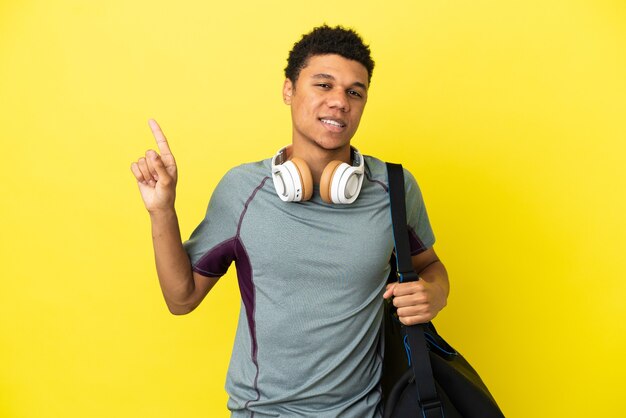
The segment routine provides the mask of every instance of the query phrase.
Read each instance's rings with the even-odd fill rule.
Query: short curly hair
[[[313,29],[310,33],[303,35],[301,39],[295,43],[289,54],[285,71],[285,76],[295,84],[302,69],[306,67],[310,58],[317,55],[336,54],[348,59],[356,61],[360,63],[367,69],[368,75],[368,84],[371,80],[375,62],[372,60],[369,45],[364,44],[363,40],[354,30],[345,28],[342,26],[330,27],[325,24]]]

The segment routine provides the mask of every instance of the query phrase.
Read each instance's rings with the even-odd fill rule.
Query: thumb
[[[383,296],[384,299],[387,299],[393,295],[393,291],[397,283],[390,283],[392,284],[388,284],[384,293]]]

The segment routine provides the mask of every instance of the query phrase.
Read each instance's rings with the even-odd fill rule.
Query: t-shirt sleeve
[[[407,222],[409,233],[409,239],[411,255],[416,255],[433,246],[435,242],[435,238],[431,227],[426,209],[420,189],[414,177],[408,170],[404,169],[405,191],[407,218]]]
[[[218,184],[212,195],[204,218],[192,233],[189,239],[183,244],[192,264],[193,271],[208,277],[220,277],[226,273],[232,261],[236,259],[236,240],[238,220],[241,209],[238,200],[233,192],[233,174],[229,171]]]

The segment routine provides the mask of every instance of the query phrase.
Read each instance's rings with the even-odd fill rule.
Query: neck
[[[294,143],[288,158],[297,157],[305,161],[310,168],[314,184],[319,184],[323,171],[327,164],[334,160],[337,160],[351,164],[351,150],[349,145],[335,150],[327,150],[317,146],[307,146],[302,144]]]

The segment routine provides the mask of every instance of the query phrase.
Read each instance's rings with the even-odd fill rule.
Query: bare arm
[[[190,261],[183,247],[178,220],[174,207],[177,178],[177,168],[175,160],[169,148],[168,142],[156,121],[150,119],[149,123],[156,141],[160,154],[153,150],[148,150],[145,155],[136,162],[132,162],[131,169],[136,179],[144,204],[150,215],[152,230],[152,236],[156,267],[160,284],[167,306],[172,313],[178,315],[188,313],[195,309],[217,281],[217,278],[208,278],[193,272]]]
[[[427,250],[412,257],[412,264],[421,279],[415,282],[389,284],[383,296],[387,298],[393,296],[393,303],[397,308],[397,313],[401,322],[407,325],[411,325],[419,323],[425,323],[431,320],[446,306],[449,293],[449,284],[447,272],[432,247]]]
[[[187,254],[183,247],[176,212],[173,210],[168,212],[150,213],[152,229],[152,236],[156,267],[159,280],[166,304],[171,313],[178,315],[187,314],[196,308],[219,279],[206,277],[192,271],[191,264]]]

